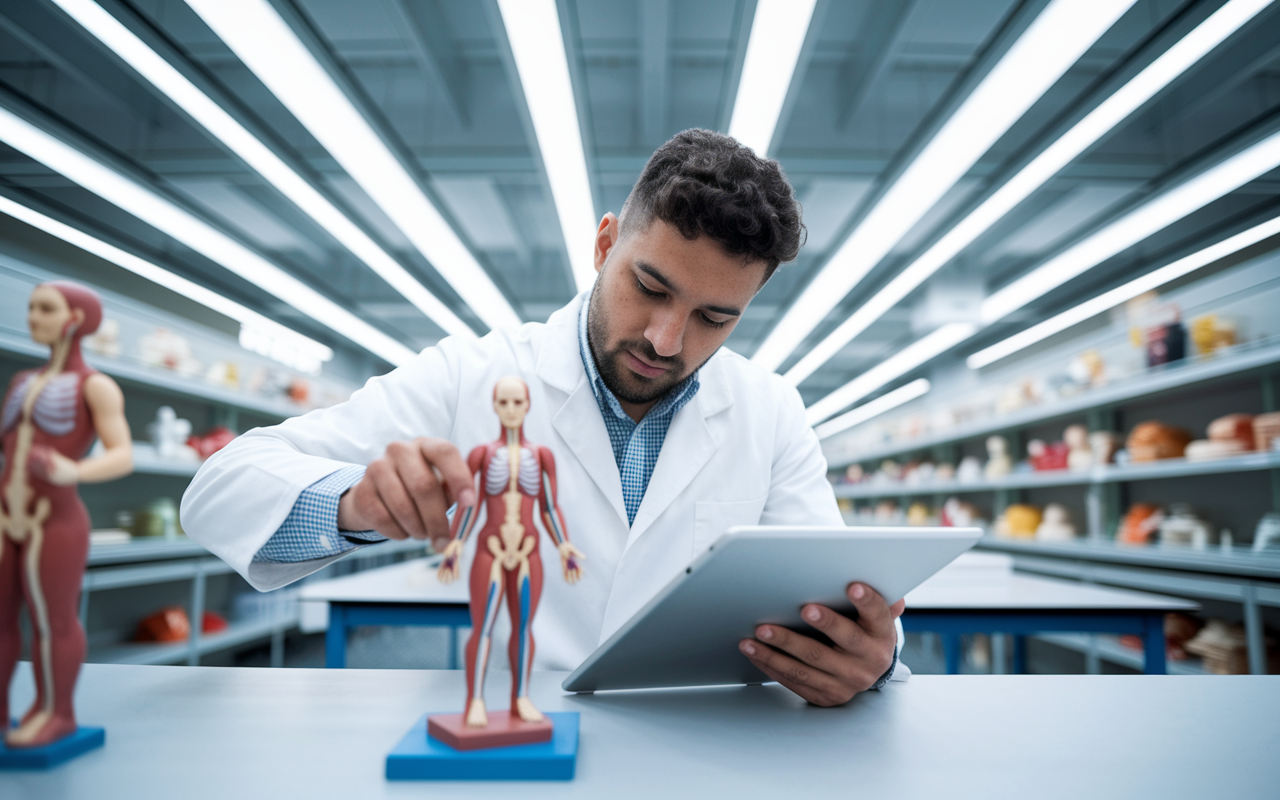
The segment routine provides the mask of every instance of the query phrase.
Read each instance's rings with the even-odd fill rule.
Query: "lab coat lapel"
[[[625,527],[627,522],[619,474],[606,428],[582,364],[578,341],[578,313],[586,295],[580,295],[576,300],[553,315],[546,325],[536,367],[537,375],[549,389],[547,393],[553,427],[598,487]]]
[[[718,360],[714,358],[700,370],[700,390],[673,418],[628,538],[628,548],[668,509],[675,500],[695,479],[721,444],[727,422],[720,413],[729,407],[732,401],[722,377]]]

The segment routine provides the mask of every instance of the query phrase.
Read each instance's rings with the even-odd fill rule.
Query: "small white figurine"
[[[1063,435],[1064,441],[1068,448],[1068,469],[1075,471],[1087,471],[1094,465],[1094,456],[1089,444],[1089,432],[1084,425],[1076,424],[1066,428]]]
[[[974,483],[980,481],[983,476],[983,469],[979,460],[973,456],[965,456],[961,461],[956,471],[956,480],[963,483]]]
[[[1070,519],[1069,513],[1063,505],[1056,503],[1049,503],[1044,510],[1042,520],[1035,533],[1036,539],[1046,541],[1064,541],[1074,539],[1076,535],[1076,530]]]
[[[986,446],[989,458],[985,468],[985,475],[990,479],[1007,475],[1012,471],[1013,465],[1012,460],[1008,453],[1008,444],[1005,438],[997,435],[989,437],[986,441]]]

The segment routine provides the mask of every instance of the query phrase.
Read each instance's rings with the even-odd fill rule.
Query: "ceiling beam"
[[[435,0],[388,0],[389,9],[405,32],[417,58],[429,81],[435,85],[448,108],[462,125],[469,125],[470,120],[465,99],[469,85],[466,63],[443,22],[443,15]]]
[[[840,80],[836,83],[840,90],[837,99],[837,126],[839,130],[846,130],[867,99],[873,87],[881,86],[904,46],[902,27],[914,8],[916,0],[900,0],[902,1],[873,4],[860,33],[861,46],[850,50],[850,55],[841,68]]]
[[[665,141],[669,76],[669,62],[670,0],[641,0],[639,7],[639,34],[641,51],[640,70],[640,87],[641,107],[640,112],[641,144],[650,147],[656,147]]]

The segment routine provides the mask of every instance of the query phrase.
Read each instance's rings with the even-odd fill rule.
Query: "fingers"
[[[437,472],[447,491],[450,502],[455,502],[462,506],[470,506],[475,504],[477,499],[474,487],[474,478],[463,457],[456,447],[447,440],[422,437],[414,442],[430,466]]]
[[[821,706],[841,705],[850,699],[855,694],[834,677],[820,670],[807,665],[785,654],[747,638],[740,643],[740,650],[756,666],[769,677],[809,702]]]
[[[389,477],[389,481],[399,485],[387,493],[399,497],[402,492],[408,499],[412,509],[389,508],[403,527],[415,538],[428,538],[437,539],[448,535],[447,504],[444,494],[444,488],[416,443],[395,442],[388,446],[385,459],[394,467],[394,475]]]
[[[887,635],[897,635],[894,631],[894,620],[896,615],[891,612],[889,606],[881,595],[864,583],[851,583],[845,592],[858,611],[857,625],[873,637],[881,637]]]

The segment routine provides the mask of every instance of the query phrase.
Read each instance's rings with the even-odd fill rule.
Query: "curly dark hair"
[[[766,281],[779,264],[795,260],[804,237],[804,227],[793,190],[777,160],[761,158],[731,137],[704,129],[689,129],[675,135],[653,153],[623,206],[620,217],[622,231],[646,229],[656,217],[673,226],[689,241],[705,234],[721,245],[728,254],[744,256],[744,262],[759,260],[766,263]]]

